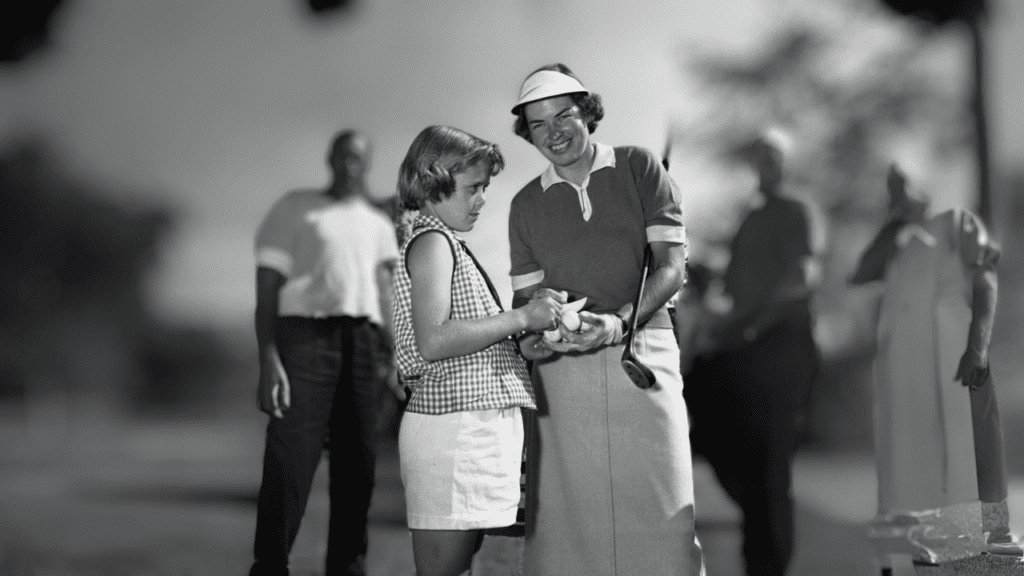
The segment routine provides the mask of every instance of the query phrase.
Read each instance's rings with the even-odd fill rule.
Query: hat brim
[[[518,116],[523,107],[531,103],[561,96],[567,96],[575,94],[591,94],[587,89],[582,91],[566,92],[537,98],[524,101],[518,103],[511,109],[511,113]]]
[[[587,94],[591,93],[577,79],[557,71],[549,70],[541,70],[531,75],[524,81],[520,91],[520,96],[516,104],[511,109],[512,114],[517,115],[523,106],[530,103],[559,96],[580,93]]]

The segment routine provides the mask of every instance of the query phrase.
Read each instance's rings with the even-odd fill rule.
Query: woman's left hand
[[[621,319],[613,314],[596,314],[582,310],[579,314],[580,319],[584,325],[589,325],[589,328],[576,332],[571,332],[563,335],[563,340],[566,344],[574,346],[574,350],[585,351],[601,346],[618,344],[622,339]]]

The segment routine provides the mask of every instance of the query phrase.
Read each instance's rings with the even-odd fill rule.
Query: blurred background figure
[[[857,267],[850,279],[851,285],[861,285],[871,282],[884,280],[886,269],[895,258],[901,245],[897,238],[906,243],[908,230],[915,230],[925,222],[928,203],[926,199],[915,191],[908,189],[906,175],[896,163],[890,165],[887,175],[887,190],[889,198],[888,218],[878,233],[861,255]]]
[[[749,148],[751,166],[757,171],[761,204],[745,216],[730,245],[730,260],[721,283],[726,303],[718,308],[723,312],[710,329],[715,351],[696,359],[686,377],[687,396],[693,398],[695,449],[706,456],[728,494],[743,509],[743,549],[748,575],[784,575],[793,552],[794,525],[791,489],[791,463],[797,440],[797,411],[818,372],[819,357],[812,331],[811,296],[816,281],[807,209],[802,202],[784,195],[783,141],[773,132],[765,132]]]
[[[681,367],[683,374],[688,373],[696,358],[713,350],[714,343],[710,340],[710,330],[714,316],[706,305],[711,285],[715,278],[714,271],[705,264],[691,260],[687,263],[686,284],[678,296],[673,317],[681,355]],[[690,410],[691,388],[684,386],[684,395],[687,399],[687,405]]]
[[[377,373],[379,380],[387,385],[378,387],[379,404],[378,429],[380,435],[388,441],[397,441],[401,417],[408,403],[408,390],[399,380],[393,342],[381,339],[382,347],[377,357]],[[399,195],[373,199],[373,205],[390,219],[394,227],[397,245],[401,246],[407,236],[411,233],[412,222],[419,211],[403,209]],[[377,282],[387,282],[392,272],[385,268],[380,268]]]
[[[997,264],[1001,253],[978,216],[966,209],[953,209],[928,217],[926,199],[908,190],[907,178],[896,164],[892,164],[887,179],[890,207],[889,218],[862,256],[850,284],[883,283],[878,318],[878,346],[874,365],[875,437],[879,497],[876,527],[885,538],[885,525],[904,523],[903,529],[918,523],[906,515],[981,500],[981,530],[995,550],[1020,552],[1009,531],[1008,492],[1002,430],[989,363],[989,349],[997,302]],[[956,556],[970,535],[954,531],[930,542],[922,559],[930,561]],[[882,567],[892,569],[891,562],[883,556]]]
[[[347,129],[334,137],[327,158],[333,177],[326,190],[296,190],[283,196],[271,209],[256,234],[257,283],[256,332],[260,356],[259,405],[271,418],[267,428],[262,482],[258,502],[252,576],[288,575],[289,553],[296,538],[325,441],[330,432],[330,518],[326,564],[326,573],[364,576],[367,545],[367,518],[375,477],[379,376],[377,356],[383,348],[381,341],[393,342],[390,271],[398,255],[395,231],[390,220],[369,202],[366,175],[370,158],[370,142],[363,134]]]

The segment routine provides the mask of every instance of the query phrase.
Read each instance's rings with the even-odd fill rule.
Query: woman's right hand
[[[520,352],[526,360],[535,361],[546,358],[554,353],[553,350],[545,346],[541,334],[537,333],[531,333],[524,336],[519,340]]]

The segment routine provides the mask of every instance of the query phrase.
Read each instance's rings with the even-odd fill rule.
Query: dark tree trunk
[[[980,15],[968,20],[969,29],[972,41],[974,74],[972,108],[974,113],[976,125],[977,184],[977,206],[978,214],[987,225],[992,226],[991,217],[991,198],[990,159],[988,141],[988,131],[986,111],[986,71],[984,18]]]

